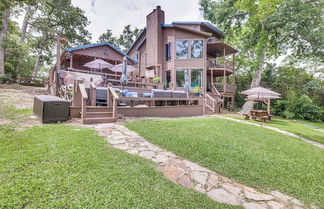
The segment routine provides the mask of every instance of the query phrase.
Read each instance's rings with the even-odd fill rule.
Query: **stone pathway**
[[[277,191],[273,191],[269,194],[259,192],[253,188],[245,186],[197,164],[177,156],[150,143],[136,133],[129,130],[121,124],[117,123],[112,123],[110,124],[104,124],[88,125],[87,127],[93,128],[99,131],[100,135],[105,137],[112,147],[123,150],[131,154],[140,156],[144,158],[148,159],[157,163],[157,169],[163,173],[165,177],[177,184],[197,191],[205,194],[215,201],[235,205],[240,205],[248,209],[264,209],[271,208],[275,209],[284,208],[302,208],[302,203],[296,199]]]
[[[288,136],[300,139],[301,140],[311,144],[315,146],[323,149],[324,147],[324,145],[320,143],[304,138],[297,135],[289,132],[287,131],[282,130],[278,128],[273,127],[261,124],[253,123],[246,121],[238,119],[232,118],[227,117],[218,115],[214,115],[210,117],[215,117],[228,120],[234,121],[245,124],[253,125],[255,126],[264,128],[272,130]]]

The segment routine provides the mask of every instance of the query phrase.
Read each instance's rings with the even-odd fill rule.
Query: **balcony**
[[[235,86],[234,84],[224,83],[226,84],[222,83],[213,83],[212,86],[212,88],[218,89],[216,90],[221,94],[234,94],[235,92]]]
[[[214,72],[212,73],[216,76],[223,76],[225,72],[225,75],[229,75],[233,74],[234,70],[234,62],[224,58],[215,58],[213,59],[209,59],[207,60],[207,64],[208,70],[213,70]]]

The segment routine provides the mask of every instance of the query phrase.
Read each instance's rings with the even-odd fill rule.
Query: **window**
[[[203,40],[193,40],[191,46],[191,58],[196,59],[201,59],[203,56]]]
[[[167,71],[165,71],[165,88],[170,88],[171,86],[171,71],[169,70]]]
[[[179,59],[188,59],[188,40],[177,40],[176,43],[176,58]]]
[[[166,61],[171,60],[171,43],[167,43],[166,45],[165,43],[165,59]]]
[[[139,53],[140,52],[136,51],[133,58],[137,61],[139,60]]]
[[[185,69],[177,69],[176,72],[176,86],[179,87],[184,87],[185,81]]]
[[[191,72],[191,87],[199,86],[200,88],[202,85],[202,74],[203,70],[201,69],[192,69]]]

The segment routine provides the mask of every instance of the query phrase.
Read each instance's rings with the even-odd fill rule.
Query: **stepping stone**
[[[202,193],[206,193],[207,192],[205,188],[200,184],[196,184],[195,189],[197,191]]]
[[[168,156],[162,154],[158,154],[153,158],[152,159],[153,161],[159,163],[163,163],[167,161],[168,161]]]
[[[273,200],[274,198],[273,196],[266,194],[265,194],[258,192],[255,190],[251,188],[245,187],[244,190],[245,197],[248,199],[258,201],[262,201]]]
[[[267,208],[257,203],[253,202],[248,202],[250,203],[244,203],[243,206],[244,208],[249,209],[267,209]]]
[[[166,177],[172,181],[176,183],[179,178],[185,174],[185,172],[181,169],[175,167],[167,166],[159,166],[159,168],[158,168],[164,175]]]
[[[204,174],[206,173],[197,172],[193,172],[191,173],[190,174],[190,178],[195,181],[203,185],[205,185],[207,181],[208,175]]]
[[[147,159],[153,159],[151,158],[155,156],[155,152],[151,151],[143,151],[139,153],[139,156],[143,157]]]
[[[118,145],[113,145],[113,147],[123,150],[127,150],[130,149],[129,145],[127,144],[116,144]]]
[[[268,201],[270,202],[267,202],[269,207],[272,209],[282,209],[285,207],[283,205],[277,202],[273,201]]]
[[[227,184],[222,184],[221,187],[222,187],[228,191],[233,194],[238,195],[241,193],[242,189],[242,188],[234,186],[235,185]]]
[[[137,150],[131,149],[126,151],[131,154],[138,155],[139,151]]]
[[[240,205],[241,202],[240,201],[238,196],[230,193],[228,192],[224,189],[220,188],[221,189],[213,189],[206,194],[212,199],[218,202],[220,202],[233,205]]]
[[[190,179],[188,175],[182,175],[184,176],[179,177],[181,178],[176,182],[182,186],[189,188],[192,188],[190,189],[194,188],[194,186]]]
[[[278,201],[285,203],[283,204],[287,204],[292,198],[278,191],[272,191],[271,194],[272,195],[276,198],[274,199],[280,200]]]

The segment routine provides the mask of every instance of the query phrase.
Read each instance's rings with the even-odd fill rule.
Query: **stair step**
[[[113,112],[86,112],[86,117],[89,118],[98,118],[107,117],[111,117],[113,116]]]
[[[117,121],[117,119],[116,118],[108,117],[101,117],[99,118],[87,118],[83,120],[83,124],[91,124],[106,123],[112,123]]]
[[[86,106],[86,112],[112,112],[112,108],[110,108],[106,106]]]

